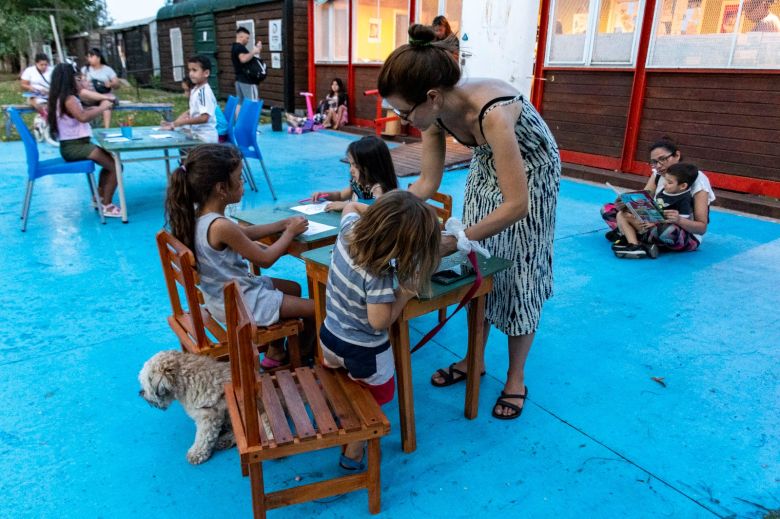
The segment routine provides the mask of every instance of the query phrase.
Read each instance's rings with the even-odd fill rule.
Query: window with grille
[[[780,3],[768,0],[659,0],[654,19],[653,36],[647,66],[665,68],[780,68]]]

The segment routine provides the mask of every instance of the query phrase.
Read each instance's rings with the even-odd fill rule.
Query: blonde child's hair
[[[413,194],[407,191],[395,190],[385,194],[369,207],[353,227],[349,236],[349,254],[355,264],[374,276],[386,275],[394,272],[401,286],[407,289],[420,292],[428,290],[431,276],[439,262],[440,226],[434,210]],[[390,262],[394,259],[394,267]]]

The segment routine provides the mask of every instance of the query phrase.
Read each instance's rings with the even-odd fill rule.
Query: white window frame
[[[589,0],[588,23],[582,61],[575,62],[569,61],[550,61],[550,52],[545,53],[545,66],[562,66],[587,68],[591,67],[608,68],[629,68],[635,65],[639,41],[643,20],[646,0],[639,0],[637,16],[630,55],[628,60],[624,62],[602,62],[594,61],[592,55],[597,31],[598,19],[603,0]],[[548,26],[546,48],[550,50],[555,30],[555,19],[553,15],[556,11],[557,0],[551,0],[549,21]],[[656,3],[657,8],[662,0]]]
[[[437,16],[444,15],[446,11],[447,0],[438,0]],[[419,20],[421,16],[422,12],[422,0],[416,4],[416,8],[415,17],[416,23],[420,23]]]
[[[667,69],[671,68],[688,69],[710,69],[713,67],[705,63],[698,65],[671,65],[667,64],[657,65],[650,63],[654,56],[657,37],[658,24],[660,23],[661,10],[663,6],[663,0],[657,0],[656,7],[653,18],[652,36],[649,45],[646,65],[648,69]],[[732,34],[732,40],[729,47],[729,53],[727,65],[716,68],[740,70],[740,69],[759,70],[777,70],[777,67],[770,67],[758,65],[752,66],[748,66],[742,64],[735,66],[733,62],[740,34],[740,26],[743,21],[743,9],[745,0],[741,0],[736,15],[736,21],[734,30]]]
[[[253,45],[257,42],[255,35],[255,23],[253,19],[248,19],[246,20],[238,20],[234,23],[236,23],[236,31],[239,27],[243,27],[250,32],[249,39],[249,45]]]
[[[327,55],[327,59],[316,59],[316,48],[315,51],[315,64],[348,64],[349,57],[347,52],[345,59],[336,59],[335,53],[336,45],[335,41],[336,27],[336,15],[337,11],[335,3],[330,2],[327,6],[327,25],[328,29],[327,52],[322,53]],[[351,0],[347,0],[346,12],[347,26],[349,26],[349,7]],[[315,8],[319,7],[315,2]],[[315,31],[319,28],[315,25]],[[325,17],[322,15],[321,19]]]
[[[169,35],[171,47],[172,71],[174,81],[181,82],[184,77],[184,65],[183,46],[181,30],[178,26],[169,30]],[[174,44],[178,38],[178,46]],[[177,57],[177,49],[178,51],[178,60]]]

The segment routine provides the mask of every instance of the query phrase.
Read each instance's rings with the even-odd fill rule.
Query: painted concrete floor
[[[410,455],[401,453],[395,400],[384,408],[394,428],[382,443],[382,517],[761,517],[780,506],[780,224],[714,210],[710,230],[699,252],[665,255],[655,261],[621,261],[612,257],[598,213],[599,203],[612,198],[608,189],[564,180],[561,190],[555,256],[555,297],[547,304],[526,371],[530,397],[520,421],[501,422],[490,417],[491,407],[501,388],[507,362],[504,336],[495,332],[490,336],[478,418],[470,422],[462,416],[464,385],[435,390],[427,381],[431,373],[457,359],[465,349],[464,319],[461,314],[413,358],[419,450]],[[137,373],[144,361],[158,350],[178,347],[165,319],[170,310],[153,236],[163,223],[164,171],[160,163],[132,163],[126,168],[130,224],[112,220],[102,227],[90,208],[84,178],[45,178],[36,185],[28,232],[19,232],[19,213],[26,177],[21,143],[0,145],[0,227],[4,243],[0,255],[0,433],[0,517],[247,517],[250,513],[249,481],[241,476],[236,450],[220,452],[204,465],[191,467],[184,458],[195,428],[178,404],[163,414],[138,398]],[[265,128],[260,140],[282,204],[294,201],[317,189],[343,187],[348,168],[340,162],[351,136],[328,132],[291,137]],[[266,483],[272,489],[293,484],[299,475],[304,483],[335,473],[337,453],[333,450],[266,463]],[[271,517],[368,517],[366,492],[357,492],[328,503],[308,503],[269,512]],[[266,272],[306,284],[303,263],[287,256]],[[453,194],[460,215],[466,171],[446,172],[442,191]],[[246,194],[246,208],[273,203],[259,175],[260,192]],[[433,326],[433,315],[413,321],[413,340]],[[42,146],[43,158],[54,156],[54,149]],[[650,378],[663,377],[665,388]]]

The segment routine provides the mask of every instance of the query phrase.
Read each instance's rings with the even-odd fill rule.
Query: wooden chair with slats
[[[333,370],[318,365],[313,368],[304,367],[260,374],[251,341],[254,334],[254,325],[243,302],[238,284],[234,281],[225,284],[225,299],[228,341],[231,366],[231,382],[225,385],[225,395],[244,476],[249,475],[254,517],[265,518],[267,510],[327,497],[365,488],[368,492],[370,513],[375,514],[380,511],[380,438],[389,432],[389,422],[368,390],[349,378],[344,370]],[[264,489],[262,465],[264,461],[347,444],[355,441],[368,441],[367,471],[268,493]],[[338,469],[334,458],[334,472]]]
[[[164,275],[173,312],[168,318],[168,322],[181,344],[183,351],[220,358],[228,355],[227,333],[223,324],[216,320],[204,306],[203,295],[198,287],[199,277],[192,251],[167,231],[161,229],[156,237]],[[301,319],[286,319],[267,327],[257,327],[253,341],[259,351],[263,353],[271,342],[287,339],[287,343],[291,366],[296,367],[302,365],[299,344],[299,336],[303,326]],[[186,301],[186,311],[177,285],[182,287]]]

